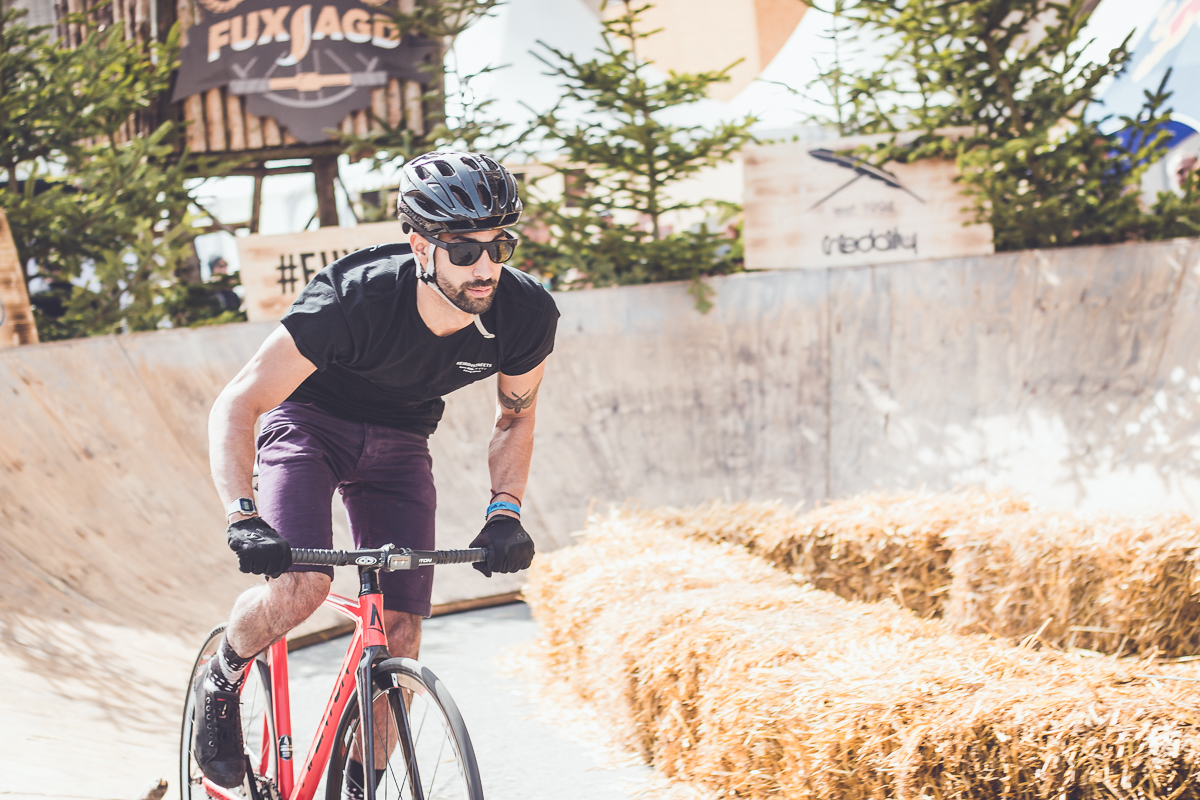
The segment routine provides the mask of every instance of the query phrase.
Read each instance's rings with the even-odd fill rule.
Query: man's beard
[[[472,281],[455,287],[446,282],[441,274],[436,274],[436,281],[438,286],[454,306],[466,313],[476,315],[486,312],[492,305],[495,295],[496,281]],[[478,298],[471,296],[467,290],[473,288],[479,289],[491,286],[492,290],[486,297]]]

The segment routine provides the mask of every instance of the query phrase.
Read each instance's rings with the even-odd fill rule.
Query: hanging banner
[[[1133,53],[1128,66],[1113,82],[1103,97],[1103,106],[1097,106],[1097,113],[1104,114],[1135,116],[1145,101],[1147,91],[1156,91],[1170,68],[1171,74],[1165,89],[1173,92],[1167,104],[1172,110],[1172,119],[1187,124],[1193,131],[1200,131],[1200,54],[1200,3],[1196,0],[1164,0]]]
[[[936,158],[876,167],[849,153],[861,145],[875,145],[889,138],[867,136],[809,142],[791,142],[747,147],[744,151],[744,238],[747,269],[814,268],[873,265],[915,260],[990,254],[993,250],[991,226],[974,222],[956,179],[955,162]]]
[[[409,241],[400,221],[390,221],[345,228],[331,227],[291,234],[237,236],[240,265],[240,279],[245,292],[245,307],[249,321],[267,321],[279,319],[307,284],[321,269],[347,254],[375,245]]]
[[[437,56],[438,45],[424,38],[400,34],[386,10],[352,0],[328,0],[318,3],[280,5],[277,0],[197,0],[206,11],[203,20],[187,30],[187,45],[182,49],[173,102],[224,85],[230,94],[244,97],[249,114],[272,117],[300,141],[312,143],[329,139],[326,129],[335,128],[348,113],[370,107],[370,90],[385,87],[391,77],[428,84],[434,74],[421,66],[431,64]]]

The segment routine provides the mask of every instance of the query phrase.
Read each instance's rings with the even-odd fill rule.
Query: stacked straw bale
[[[1200,654],[1200,523],[1182,514],[1144,519],[1112,517],[1084,518],[1035,510],[1028,503],[1008,495],[972,490],[948,494],[914,493],[862,495],[800,514],[775,503],[712,504],[689,510],[665,509],[633,513],[638,525],[659,525],[688,536],[737,544],[820,588],[848,599],[870,601],[889,598],[925,618],[942,617],[959,632],[990,634],[1015,643],[1034,635],[1044,644],[1116,654],[1155,654],[1178,657]]]
[[[775,503],[712,504],[690,511],[664,510],[648,514],[675,530],[698,537],[741,544],[782,569],[804,576],[814,587],[850,599],[873,601],[889,598],[923,617],[940,616],[953,579],[949,567],[952,551],[947,539],[952,531],[965,524],[980,526],[1000,524],[1010,516],[1028,514],[1029,504],[1009,495],[972,490],[953,494],[912,493],[864,495],[831,503],[800,516]]]
[[[908,800],[1009,797],[1083,800],[1119,798],[1200,798],[1200,723],[1193,682],[1142,679],[1114,659],[1075,659],[1053,652],[1007,646],[985,637],[955,635],[942,621],[919,619],[891,602],[855,603],[812,588],[734,545],[706,543],[620,515],[593,524],[584,544],[537,557],[526,593],[541,628],[548,678],[566,682],[663,772],[702,784],[726,797]]]
[[[1138,519],[1107,517],[1084,520],[1071,515],[1031,514],[1006,519],[1003,524],[965,524],[951,537],[953,555],[950,568],[955,579],[947,598],[944,618],[959,631],[988,633],[1013,641],[1037,632],[1042,641],[1058,647],[1081,648],[1118,655],[1128,653],[1183,657],[1200,653],[1200,529],[1194,519],[1181,515]]]

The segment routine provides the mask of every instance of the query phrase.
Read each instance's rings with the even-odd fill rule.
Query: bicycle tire
[[[274,720],[270,713],[269,672],[264,660],[258,658],[248,667],[246,680],[243,686],[241,707],[243,734],[247,752],[255,771],[248,775],[240,790],[229,790],[248,799],[256,796],[273,800],[278,797],[278,751],[276,746]],[[186,690],[180,738],[180,800],[207,800],[208,796],[201,784],[202,774],[191,753],[194,699],[193,688],[195,678],[216,652],[227,625],[223,623],[211,629],[199,652],[191,670]],[[251,790],[250,781],[255,781],[255,791]],[[270,744],[264,750],[264,741]]]
[[[399,738],[400,710],[396,704],[403,702],[404,689],[412,692],[408,714],[417,770],[421,777],[422,794],[414,796],[402,746],[395,746],[387,759],[384,776],[377,789],[376,800],[411,800],[419,796],[426,800],[483,800],[482,785],[472,744],[463,719],[447,689],[431,670],[411,658],[391,658],[376,665],[372,673],[374,709],[387,708],[386,714],[375,713],[375,729],[380,730],[383,724],[389,725],[389,738]],[[346,707],[339,722],[326,778],[326,800],[340,800],[346,765],[352,753],[356,753],[360,715],[357,694]],[[448,768],[447,759],[454,761],[453,769]],[[386,705],[378,698],[387,694]]]

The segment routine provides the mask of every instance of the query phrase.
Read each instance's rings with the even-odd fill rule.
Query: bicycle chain
[[[260,795],[266,800],[283,800],[278,788],[273,780],[262,776],[254,775],[255,782],[257,783]]]

